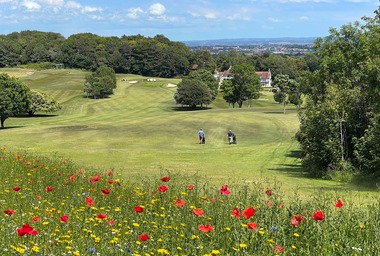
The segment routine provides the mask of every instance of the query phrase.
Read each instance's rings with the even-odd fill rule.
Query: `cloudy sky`
[[[322,37],[328,35],[329,27],[340,28],[342,25],[360,21],[363,16],[374,16],[373,12],[377,9],[379,4],[379,0],[234,0],[95,0],[0,0],[0,34],[6,34],[28,30],[35,30],[49,32],[56,32],[68,37],[73,34],[88,32],[103,36],[116,36],[141,34],[147,37],[152,37],[158,34],[162,34],[173,41],[203,40],[210,39],[261,38],[296,37]]]

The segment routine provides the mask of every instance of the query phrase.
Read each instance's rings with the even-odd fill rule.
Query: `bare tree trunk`
[[[343,120],[344,112],[343,110],[342,116],[343,117],[339,118],[340,136],[340,141],[341,157],[342,162],[344,159],[344,139],[343,124]]]

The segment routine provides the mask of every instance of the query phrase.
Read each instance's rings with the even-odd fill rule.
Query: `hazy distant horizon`
[[[266,44],[287,43],[292,44],[290,43],[301,44],[311,44],[319,37],[281,37],[277,38],[234,38],[214,39],[196,40],[180,41],[184,43],[188,46],[203,46],[224,45],[226,46],[231,45],[241,46],[243,45]]]

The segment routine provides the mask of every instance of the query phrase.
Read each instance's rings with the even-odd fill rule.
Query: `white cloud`
[[[89,13],[93,12],[102,11],[102,9],[100,8],[88,6],[83,6],[81,12],[84,13]]]
[[[280,21],[280,20],[272,17],[268,17],[268,20],[272,22],[276,22],[275,23]]]
[[[218,14],[215,11],[211,10],[200,10],[197,12],[189,12],[191,16],[196,17],[202,17],[208,19],[216,19],[218,18]]]
[[[48,5],[53,6],[59,7],[64,5],[65,1],[63,0],[40,0],[41,3],[44,3]]]
[[[65,6],[68,8],[73,9],[80,9],[81,7],[82,6],[78,3],[74,1],[68,1]]]
[[[298,18],[301,20],[309,20],[309,17],[307,16],[302,16]]]
[[[24,1],[21,5],[25,7],[28,11],[39,11],[41,9],[41,5],[40,5],[37,3],[33,1]]]
[[[166,10],[165,6],[159,3],[154,3],[156,4],[152,4],[149,8],[149,13],[153,15],[161,16],[164,15],[164,14]]]
[[[142,13],[143,15],[144,11],[139,7],[137,8],[132,8],[128,9],[127,16],[128,18],[135,19],[139,18]]]
[[[3,3],[9,3],[14,1],[12,0],[0,0],[0,4]]]

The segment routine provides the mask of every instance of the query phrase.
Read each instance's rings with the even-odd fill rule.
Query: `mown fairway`
[[[5,123],[6,129],[0,130],[1,146],[6,146],[11,150],[21,150],[41,154],[56,155],[72,160],[87,169],[114,169],[128,179],[141,175],[151,175],[169,171],[189,174],[196,173],[216,184],[245,181],[270,180],[279,182],[289,196],[298,193],[305,195],[317,194],[320,189],[348,195],[347,189],[360,192],[360,188],[327,181],[309,179],[303,174],[297,157],[298,145],[294,138],[298,123],[295,107],[289,106],[286,114],[282,113],[281,105],[274,102],[271,92],[263,92],[261,99],[253,101],[251,109],[246,105],[241,109],[229,107],[220,97],[208,110],[187,111],[177,107],[173,98],[174,88],[167,87],[168,83],[175,84],[180,80],[172,79],[159,79],[155,82],[146,82],[146,78],[130,75],[118,75],[118,87],[111,98],[95,100],[83,97],[84,72],[76,70],[57,70],[35,71],[19,69],[3,69],[2,71],[21,78],[33,89],[39,89],[54,97],[63,105],[62,111],[49,115],[20,118],[8,118]],[[227,129],[232,129],[237,136],[238,145],[228,145],[226,137]],[[197,130],[203,127],[208,142],[204,145],[198,145]],[[359,200],[367,196],[362,192],[351,195]]]

